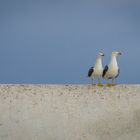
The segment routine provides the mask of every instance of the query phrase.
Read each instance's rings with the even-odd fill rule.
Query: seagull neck
[[[111,56],[111,60],[109,66],[118,67],[117,59],[116,56]]]
[[[97,56],[95,67],[102,67],[102,58],[98,57]]]

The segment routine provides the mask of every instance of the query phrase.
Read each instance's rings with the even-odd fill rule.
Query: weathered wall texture
[[[99,87],[88,85],[0,85],[0,140],[140,140],[140,85],[120,85],[112,87]]]

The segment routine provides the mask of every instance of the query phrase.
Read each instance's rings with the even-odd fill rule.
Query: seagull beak
[[[105,56],[104,53],[99,53],[98,56],[101,57]]]
[[[121,51],[120,53],[119,51],[118,55],[122,55]]]

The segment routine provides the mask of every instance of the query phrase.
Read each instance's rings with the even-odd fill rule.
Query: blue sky
[[[117,50],[121,51],[123,54],[118,60],[121,71],[120,75],[118,79],[118,83],[140,83],[140,29],[140,0],[108,0],[104,1],[98,0],[74,0],[67,0],[63,1],[49,0],[44,1],[42,0],[35,1],[31,0],[1,0],[0,3],[0,83],[48,83],[52,84],[73,83],[90,83],[90,80],[86,77],[88,69],[95,63],[96,54],[101,51],[107,54],[103,61],[104,66],[109,62],[111,51]]]

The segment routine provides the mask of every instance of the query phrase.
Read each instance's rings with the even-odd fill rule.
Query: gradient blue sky
[[[105,66],[109,62],[110,55],[113,50],[118,50],[124,54],[118,59],[121,71],[120,77],[118,79],[118,83],[140,83],[140,0],[108,0],[104,1],[100,0],[67,0],[63,1],[59,0],[17,0],[0,0],[0,83],[61,83],[88,83],[91,81],[86,77],[89,67],[95,63],[96,54],[100,51],[104,52],[106,56],[103,62]]]

